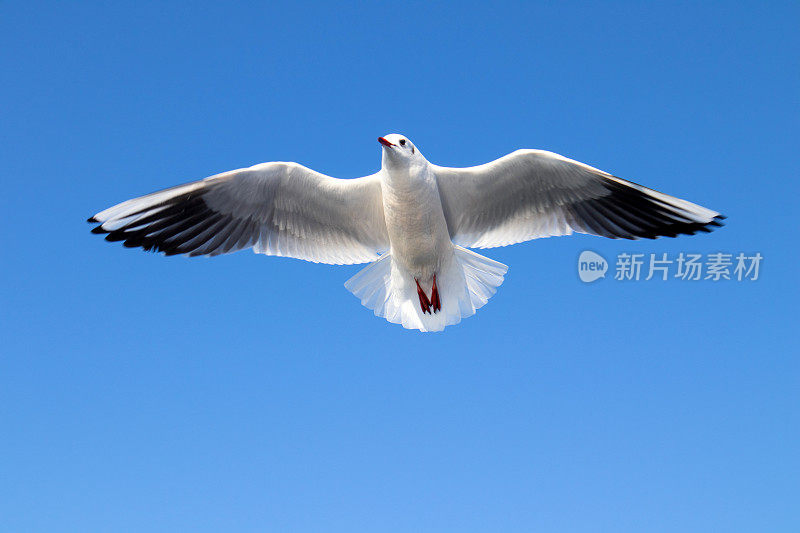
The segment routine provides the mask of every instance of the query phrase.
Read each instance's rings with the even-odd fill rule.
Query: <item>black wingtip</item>
[[[708,223],[708,226],[718,227],[722,227],[726,224],[723,221],[727,219],[727,217],[723,215],[718,215],[713,218],[711,222]]]
[[[87,219],[87,223],[98,223],[99,221],[93,216]]]
[[[94,234],[101,234],[108,233],[107,231],[102,228],[102,226],[97,226],[91,230],[91,233]]]

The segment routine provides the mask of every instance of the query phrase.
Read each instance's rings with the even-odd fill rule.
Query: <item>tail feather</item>
[[[374,310],[377,316],[384,316],[378,313],[383,313],[390,295],[391,253],[386,253],[357,273],[345,283],[345,288],[359,298],[364,306]]]
[[[504,276],[508,269],[506,265],[493,260],[464,248],[458,247],[457,252],[462,258],[466,280],[471,298],[472,304],[476,310],[486,304],[491,297],[495,294],[497,289],[504,281]]]
[[[345,287],[361,300],[362,304],[390,322],[401,324],[408,329],[418,329],[422,331],[439,331],[472,315],[489,300],[503,282],[507,267],[500,263],[456,245],[453,256],[436,275],[442,310],[432,314],[424,314],[419,305],[416,283],[411,275],[392,259],[391,253],[385,254],[362,270],[345,283]]]

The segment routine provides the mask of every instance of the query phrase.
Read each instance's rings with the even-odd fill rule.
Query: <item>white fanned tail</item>
[[[390,322],[399,324],[408,329],[417,329],[421,331],[441,331],[447,326],[459,323],[461,319],[471,316],[491,298],[504,280],[504,276],[508,269],[506,265],[480,255],[460,246],[454,246],[454,254],[437,275],[437,282],[441,303],[441,310],[432,314],[422,313],[414,279],[387,253],[359,272],[345,283],[345,287],[361,300],[362,304]]]

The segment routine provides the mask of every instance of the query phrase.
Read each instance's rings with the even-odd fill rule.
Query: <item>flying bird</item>
[[[105,239],[169,255],[212,256],[252,247],[255,252],[331,264],[370,263],[344,284],[374,314],[410,329],[436,332],[473,314],[487,302],[502,283],[508,267],[468,249],[504,246],[544,237],[582,233],[612,238],[634,239],[711,232],[725,217],[714,211],[619,178],[595,168],[548,151],[521,149],[486,164],[465,168],[449,168],[431,164],[405,135],[392,134],[377,138],[382,146],[382,167],[376,174],[355,179],[335,179],[293,162],[270,162],[227,172],[122,202],[91,217],[89,222],[98,224],[91,232],[106,235]]]

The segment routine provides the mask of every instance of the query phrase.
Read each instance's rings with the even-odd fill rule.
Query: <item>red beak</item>
[[[395,146],[395,145],[383,137],[378,137],[378,142],[383,145],[388,147]]]

